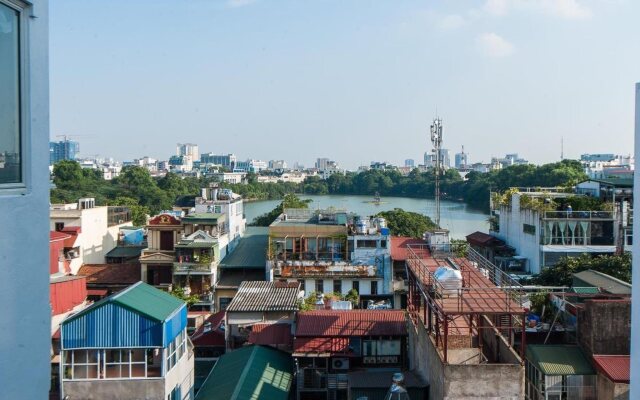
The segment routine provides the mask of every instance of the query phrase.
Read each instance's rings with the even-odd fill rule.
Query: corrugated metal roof
[[[545,375],[595,375],[595,372],[590,362],[578,346],[560,345],[527,345],[526,358],[538,369]]]
[[[308,354],[334,354],[347,353],[349,346],[349,338],[347,337],[338,338],[334,337],[302,337],[300,338],[295,338],[293,347],[295,355],[302,356]]]
[[[287,400],[289,397],[293,376],[292,360],[290,355],[284,352],[267,347],[257,346],[250,346],[233,351],[222,356],[218,361],[196,396],[196,400],[235,400],[254,399]]]
[[[125,347],[148,346],[165,346],[180,332],[186,327],[186,303],[141,281],[125,290],[105,298],[62,321],[63,343],[63,348]]]
[[[124,258],[139,257],[142,251],[147,246],[117,246],[107,253],[104,257],[119,258]]]
[[[574,293],[579,294],[596,294],[600,293],[600,292],[599,288],[595,287],[574,287],[571,289]]]
[[[219,279],[216,288],[238,288],[243,281],[257,281],[265,278],[265,269],[246,269],[227,269],[220,271]]]
[[[587,271],[582,271],[573,275],[573,286],[582,287],[591,286],[600,288],[605,292],[612,294],[631,295],[631,284],[606,274],[592,270],[585,270]]]
[[[594,355],[593,359],[597,369],[605,375],[612,381],[616,383],[630,383],[630,355]]]
[[[273,324],[254,324],[248,339],[249,343],[261,345],[292,345],[291,325],[284,323],[277,323]]]
[[[259,268],[264,269],[266,265],[266,256],[268,245],[268,227],[247,227],[245,233],[234,250],[223,259],[220,265],[221,268]]]
[[[286,284],[284,285],[278,282],[254,281],[244,281],[240,286],[236,295],[227,308],[227,312],[268,311],[294,311],[298,309],[298,303],[300,292],[298,283],[296,282],[292,285]]]
[[[136,264],[85,264],[80,267],[77,275],[86,276],[87,278],[87,283],[94,286],[105,285],[131,285],[139,281],[141,276],[140,266]]]
[[[221,326],[225,316],[225,311],[219,311],[205,319],[204,323],[195,331],[191,337],[192,342],[196,347],[203,346],[219,346],[223,347],[226,345],[225,338],[225,333]],[[205,333],[205,324],[210,322],[210,330]]]
[[[182,218],[182,223],[193,224],[195,223],[200,224],[211,222],[216,223],[225,220],[225,214],[217,213],[194,213],[186,216]]]
[[[404,311],[400,310],[319,310],[298,313],[296,337],[310,336],[317,337],[329,336],[333,337],[340,336],[344,337],[385,335],[390,336],[402,336],[407,335],[407,323]]]

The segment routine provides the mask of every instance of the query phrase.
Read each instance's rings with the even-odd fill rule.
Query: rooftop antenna
[[[431,137],[431,141],[433,145],[435,154],[435,205],[436,211],[435,222],[438,227],[440,227],[440,184],[441,162],[442,130],[442,119],[436,117],[430,127]]]
[[[564,158],[563,145],[563,138],[561,135],[561,162]]]

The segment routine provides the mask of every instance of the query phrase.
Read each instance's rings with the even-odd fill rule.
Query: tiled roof
[[[414,244],[426,244],[425,241],[418,239],[407,237],[391,236],[391,256],[392,260],[397,261],[405,261],[408,257],[407,245]]]
[[[298,355],[311,354],[343,354],[348,352],[349,344],[349,338],[345,337],[340,338],[330,337],[301,337],[299,338],[295,338],[293,347],[294,353]]]
[[[494,245],[498,246],[499,245],[505,245],[504,241],[497,238],[488,234],[478,231],[466,236],[466,240],[470,243],[482,246]]]
[[[223,329],[220,329],[225,316],[225,311],[220,311],[206,318],[203,324],[195,331],[191,337],[192,343],[196,346],[225,346],[225,334]],[[204,332],[206,322],[211,324],[211,330],[208,332]]]
[[[526,358],[538,369],[545,375],[596,375],[592,367],[590,362],[578,346],[562,345],[528,345],[526,351]]]
[[[85,264],[78,270],[78,275],[82,275],[87,277],[87,284],[104,285],[110,284],[123,285],[127,286],[140,281],[140,266],[135,264]]]
[[[594,355],[593,359],[597,369],[615,383],[630,383],[630,355]]]
[[[298,301],[300,292],[298,283],[296,282],[292,285],[276,282],[256,281],[244,281],[240,286],[236,295],[228,306],[227,311],[230,312],[254,311],[258,312],[265,311],[294,311],[298,309]]]
[[[261,345],[292,345],[291,326],[292,325],[284,323],[277,324],[256,324],[252,326],[252,330],[249,336],[248,341],[249,343]]]
[[[268,245],[268,227],[247,227],[244,235],[240,240],[236,248],[221,261],[220,267],[225,269],[236,268],[259,268],[264,269],[266,265],[266,256]]]
[[[328,336],[332,337],[373,336],[379,335],[394,336],[400,336],[407,335],[407,324],[404,311],[400,310],[319,310],[298,313],[296,337],[319,337]]]
[[[231,400],[254,399],[285,400],[289,398],[293,375],[293,368],[291,356],[284,352],[272,348],[260,346],[250,346],[233,351],[222,356],[218,361],[196,396],[196,400]]]
[[[103,299],[97,302],[65,320],[64,325],[80,316],[91,312],[106,303],[114,303],[159,322],[163,322],[182,308],[187,306],[183,301],[161,290],[157,289],[152,286],[140,281],[124,290]]]

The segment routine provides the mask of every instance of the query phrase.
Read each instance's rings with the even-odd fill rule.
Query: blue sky
[[[147,155],[163,159],[174,153],[176,142],[198,142],[201,152],[234,153],[242,158],[281,159],[311,166],[316,157],[332,157],[348,169],[375,160],[401,164],[407,157],[419,160],[429,147],[428,128],[437,111],[444,121],[444,146],[456,153],[463,144],[473,163],[514,151],[537,164],[560,159],[560,137],[564,137],[565,157],[576,158],[587,152],[632,153],[633,144],[634,83],[640,80],[640,2],[625,0],[586,0],[392,1],[184,0],[180,2],[164,0],[57,0],[51,3],[51,135],[78,135],[83,154],[130,159]]]

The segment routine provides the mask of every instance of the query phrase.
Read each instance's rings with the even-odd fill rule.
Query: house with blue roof
[[[124,290],[101,300],[64,320],[61,325],[61,358],[60,365],[61,387],[61,399],[193,399],[194,361],[192,345],[187,336],[187,309],[185,303],[167,293],[142,282],[138,282]]]

